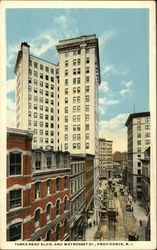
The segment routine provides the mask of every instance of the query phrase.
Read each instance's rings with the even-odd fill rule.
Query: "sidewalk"
[[[85,231],[85,241],[94,241],[94,237],[96,232],[97,232],[98,228],[98,225],[95,225],[95,227],[93,221],[95,220],[96,222],[96,215],[94,212],[93,216],[92,214],[88,220],[88,222],[92,222],[92,226],[90,229],[89,225]]]
[[[141,202],[139,201],[134,202],[133,200],[132,204],[134,209],[133,211],[133,215],[136,221],[137,234],[139,235],[139,241],[144,241],[145,239],[145,227],[147,223],[148,217],[146,214],[146,212],[144,208],[145,207],[140,206],[141,204]],[[142,222],[142,226],[140,226],[140,219]]]

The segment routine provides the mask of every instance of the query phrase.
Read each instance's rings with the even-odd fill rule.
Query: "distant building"
[[[67,152],[38,149],[32,150],[32,134],[27,131],[16,129],[8,129],[7,132],[7,240],[10,241],[22,240],[39,241],[47,241],[68,240],[70,237],[70,154]]]
[[[127,178],[128,188],[132,196],[136,199],[141,199],[142,197],[142,166],[141,159],[144,159],[144,152],[150,145],[150,112],[142,112],[140,113],[136,113],[130,114],[126,122],[128,137],[128,155],[127,174]]]
[[[113,141],[107,140],[103,138],[99,138],[99,177],[102,178],[109,178],[113,175],[112,162],[112,147]]]

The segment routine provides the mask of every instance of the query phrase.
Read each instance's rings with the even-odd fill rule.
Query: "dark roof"
[[[147,112],[133,113],[130,114],[125,124],[125,126],[128,126],[129,122],[134,118],[139,118],[137,117],[141,118],[139,117],[145,117],[150,116],[150,112],[149,111]]]

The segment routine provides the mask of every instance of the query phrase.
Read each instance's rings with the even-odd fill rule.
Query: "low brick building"
[[[17,129],[8,129],[7,132],[7,241],[26,240],[38,241],[41,240],[50,240],[54,241],[59,240],[68,240],[70,236],[70,157],[68,152],[59,151],[55,152],[50,149],[48,150],[36,149],[32,151],[32,134],[26,131]]]

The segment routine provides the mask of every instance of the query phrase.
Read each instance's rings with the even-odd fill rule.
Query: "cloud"
[[[12,44],[8,46],[7,57],[7,67],[10,68],[14,65],[11,63],[15,60],[17,53],[19,49],[19,44],[13,44],[15,45]]]
[[[99,106],[99,114],[104,115],[106,113],[103,107]]]
[[[15,79],[9,79],[7,82],[7,94],[8,94],[15,91]]]
[[[7,110],[7,126],[10,127],[16,127],[15,124],[15,110]]]
[[[124,88],[119,91],[120,95],[122,95],[122,96],[130,92],[133,93],[133,89],[132,91],[130,88],[133,83],[133,81],[129,81],[125,83],[125,88]]]
[[[106,93],[109,89],[108,84],[108,82],[106,81],[102,81],[100,87],[99,86],[99,91]]]
[[[102,75],[111,74],[117,76],[124,76],[128,74],[129,70],[130,69],[126,68],[126,66],[122,64],[123,65],[118,66],[120,65],[116,66],[112,64],[105,66],[103,70],[102,71]]]
[[[125,123],[127,119],[129,114],[118,114],[118,115],[111,119],[107,121],[104,120],[99,122],[99,137],[104,138],[108,140],[113,140],[113,152],[118,150],[119,151],[126,151],[127,149],[127,130],[125,126]]]
[[[15,111],[15,103],[12,99],[7,97],[7,107],[8,109],[13,111],[14,109]]]
[[[115,99],[108,99],[104,97],[103,98],[99,98],[99,104],[102,105],[108,106],[112,105],[120,103],[119,102],[119,101]]]
[[[101,47],[109,41],[116,37],[116,32],[114,31],[107,31],[105,32],[101,35],[99,39],[99,43],[100,47]]]

